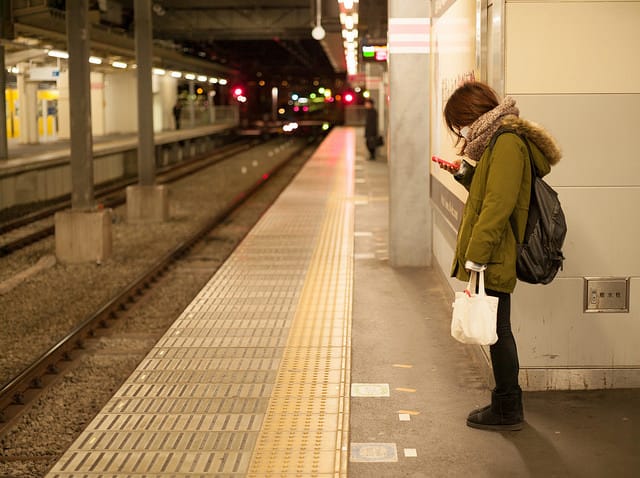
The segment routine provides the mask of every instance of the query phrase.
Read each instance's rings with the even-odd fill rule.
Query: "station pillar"
[[[165,186],[155,184],[155,153],[153,118],[152,51],[152,21],[150,0],[137,0],[135,4],[135,36],[137,72],[138,112],[138,166],[139,184],[127,187],[127,221],[132,222],[162,222],[167,220],[169,216],[168,191]]]
[[[22,63],[18,65],[19,71],[17,78],[17,85],[20,102],[19,116],[20,126],[20,144],[36,144],[39,142],[37,122],[37,83],[28,81],[29,71],[29,63]]]
[[[432,261],[432,221],[430,204],[429,163],[430,139],[429,131],[430,99],[429,72],[430,55],[429,51],[430,3],[420,0],[388,0],[389,20],[388,66],[389,82],[388,126],[389,196],[389,255],[391,265],[395,267],[419,267],[430,266]]]
[[[60,262],[72,263],[91,262],[102,262],[110,256],[112,248],[111,219],[111,210],[97,208],[95,203],[93,179],[93,151],[91,119],[90,72],[89,61],[89,39],[88,0],[79,0],[67,3],[66,18],[69,54],[70,128],[71,175],[72,183],[72,209],[55,213],[55,234],[56,256]]]

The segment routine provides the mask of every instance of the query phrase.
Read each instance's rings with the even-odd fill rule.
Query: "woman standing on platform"
[[[510,298],[516,284],[516,244],[522,241],[528,213],[532,176],[527,145],[523,141],[529,144],[537,174],[542,177],[561,159],[560,151],[551,135],[539,126],[520,118],[514,99],[507,97],[501,102],[491,87],[479,82],[467,82],[454,91],[444,107],[444,117],[447,128],[456,136],[456,146],[461,144],[459,155],[468,157],[477,164],[474,168],[465,161],[458,163],[460,170],[440,165],[454,175],[469,191],[458,233],[456,250],[451,275],[467,283],[470,271],[485,271],[486,294],[499,298],[497,328],[498,341],[489,347],[495,384],[489,405],[472,411],[467,417],[467,426],[489,430],[521,430],[524,419],[521,389],[518,382],[519,366],[516,344],[511,328],[510,315]]]

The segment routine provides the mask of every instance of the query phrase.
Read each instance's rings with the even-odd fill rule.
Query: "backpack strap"
[[[525,145],[526,146],[530,164],[531,178],[531,183],[529,213],[531,213],[531,204],[535,201],[534,188],[534,181],[537,176],[537,171],[534,164],[532,151],[528,141],[525,137],[512,129],[504,128],[497,131],[492,138],[488,146],[489,150],[493,148],[499,136],[506,133],[512,133],[518,136]],[[518,242],[516,226],[515,225],[513,215],[511,215],[509,219],[514,236]],[[527,225],[524,236],[525,240],[531,233],[529,225],[530,221],[527,221]]]

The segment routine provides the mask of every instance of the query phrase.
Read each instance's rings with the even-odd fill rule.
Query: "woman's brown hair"
[[[456,89],[448,99],[444,109],[444,114],[445,122],[449,130],[453,132],[458,138],[458,140],[462,139],[460,129],[466,126],[470,126],[474,122],[481,116],[499,105],[499,101],[496,93],[486,84],[479,82],[472,81],[466,82]]]

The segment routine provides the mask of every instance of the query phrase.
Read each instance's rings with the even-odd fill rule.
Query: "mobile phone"
[[[434,155],[431,159],[439,164],[446,166],[453,169],[458,170],[459,168],[459,164],[455,164],[447,161],[439,157]]]

